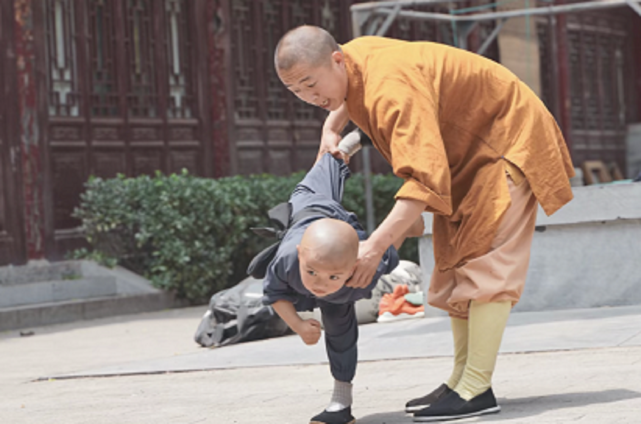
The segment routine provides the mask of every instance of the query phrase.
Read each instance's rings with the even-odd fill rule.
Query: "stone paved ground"
[[[183,309],[35,329],[32,337],[20,337],[14,333],[0,334],[0,424],[43,423],[79,424],[124,423],[140,424],[251,423],[305,423],[327,403],[332,383],[326,364],[318,363],[320,346],[296,351],[298,344],[295,336],[211,350],[199,349],[191,340],[204,308]],[[493,384],[503,410],[499,415],[459,422],[544,423],[641,423],[641,348],[638,344],[641,327],[629,324],[641,321],[641,307],[597,311],[514,314],[504,342],[510,352],[523,345],[523,340],[531,340],[527,353],[504,353],[500,357]],[[354,413],[359,424],[410,423],[412,419],[401,411],[404,402],[439,385],[450,371],[451,359],[410,340],[406,334],[432,327],[431,334],[413,334],[418,339],[429,339],[434,346],[447,346],[449,335],[442,318],[386,325],[376,324],[362,327],[363,356],[373,358],[360,364],[355,385]],[[297,365],[253,365],[247,360],[242,366],[199,371],[212,365],[211,359],[223,353],[259,358],[279,346],[283,347],[282,362],[286,363],[309,353],[311,360]],[[115,369],[120,363],[129,375],[64,379],[70,374],[91,374],[93,370]],[[175,363],[184,363],[193,358],[193,370],[165,373]],[[408,344],[406,359],[395,359],[399,341]],[[64,378],[33,382],[41,376],[60,376]],[[610,337],[616,328],[628,329],[614,338]],[[585,346],[586,340],[593,340],[596,347]],[[562,345],[579,347],[556,351]],[[148,364],[157,364],[156,370],[150,369]],[[136,374],[137,365],[143,373]]]

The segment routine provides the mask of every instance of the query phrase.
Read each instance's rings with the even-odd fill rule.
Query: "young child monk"
[[[399,263],[397,250],[407,236],[421,236],[423,232],[423,220],[419,219],[390,245],[380,259],[375,272],[369,283],[363,288],[346,287],[345,283],[352,277],[358,253],[359,241],[368,237],[354,214],[346,211],[341,204],[345,181],[351,174],[344,162],[327,153],[321,157],[305,177],[296,187],[289,200],[295,222],[288,228],[279,245],[275,256],[268,265],[264,279],[264,304],[271,304],[280,317],[309,345],[316,344],[321,336],[321,324],[313,319],[302,320],[296,311],[305,311],[320,307],[325,335],[325,342],[332,375],[335,379],[334,390],[329,404],[326,409],[311,419],[313,424],[346,424],[355,422],[351,413],[352,395],[352,381],[356,372],[358,330],[354,306],[356,300],[369,298],[380,276],[390,273]],[[312,211],[301,219],[297,219],[301,212]]]
[[[283,84],[302,100],[331,111],[324,125],[320,151],[340,155],[336,147],[343,127],[350,120],[368,135],[375,146],[405,183],[396,195],[396,204],[388,216],[368,239],[360,245],[356,269],[348,285],[358,288],[369,282],[382,255],[395,240],[395,235],[404,233],[423,211],[434,212],[433,241],[436,264],[428,292],[428,303],[449,312],[454,339],[454,369],[445,383],[425,396],[408,402],[405,409],[414,413],[414,421],[436,421],[499,412],[499,408],[492,390],[491,381],[501,340],[511,308],[519,301],[525,282],[538,203],[549,216],[573,198],[569,180],[574,172],[564,140],[554,119],[536,95],[512,73],[501,65],[464,50],[429,42],[408,42],[378,37],[361,37],[339,46],[331,35],[318,27],[304,26],[290,31],[280,40],[275,53],[275,68]]]

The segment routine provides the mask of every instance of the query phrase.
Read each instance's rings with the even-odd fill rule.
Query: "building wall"
[[[598,307],[641,304],[641,275],[638,271],[641,246],[641,184],[621,184],[604,187],[574,187],[574,199],[549,218],[539,207],[536,222],[537,230],[534,234],[528,272],[523,297],[514,310],[523,311]],[[435,266],[431,229],[432,215],[425,213],[426,234],[419,240],[420,262],[424,277],[424,283],[429,285],[429,279]],[[444,313],[429,306],[426,311],[431,316]]]

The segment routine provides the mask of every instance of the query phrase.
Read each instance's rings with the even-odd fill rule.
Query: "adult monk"
[[[368,285],[383,254],[393,243],[397,234],[403,234],[424,211],[434,213],[433,238],[436,266],[433,272],[428,293],[429,303],[450,313],[454,341],[454,369],[445,383],[425,396],[407,402],[406,409],[414,414],[414,421],[436,421],[499,412],[499,408],[492,390],[491,380],[502,337],[511,308],[519,301],[525,283],[538,203],[549,216],[573,198],[569,180],[574,171],[563,137],[553,117],[535,94],[505,67],[481,56],[449,46],[428,42],[409,42],[379,37],[361,37],[339,46],[330,34],[318,27],[302,26],[290,31],[280,40],[275,53],[275,68],[284,85],[302,100],[331,111],[324,125],[319,156],[328,151],[336,156],[342,155],[337,148],[341,132],[349,119],[368,135],[376,148],[405,182],[397,193],[395,206],[383,222],[360,247],[356,269],[348,285],[359,288]]]

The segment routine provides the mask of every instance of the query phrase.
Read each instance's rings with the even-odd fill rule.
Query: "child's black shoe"
[[[310,424],[353,424],[357,421],[354,418],[351,413],[351,407],[348,407],[339,411],[333,412],[324,411],[314,417],[310,420]]]

